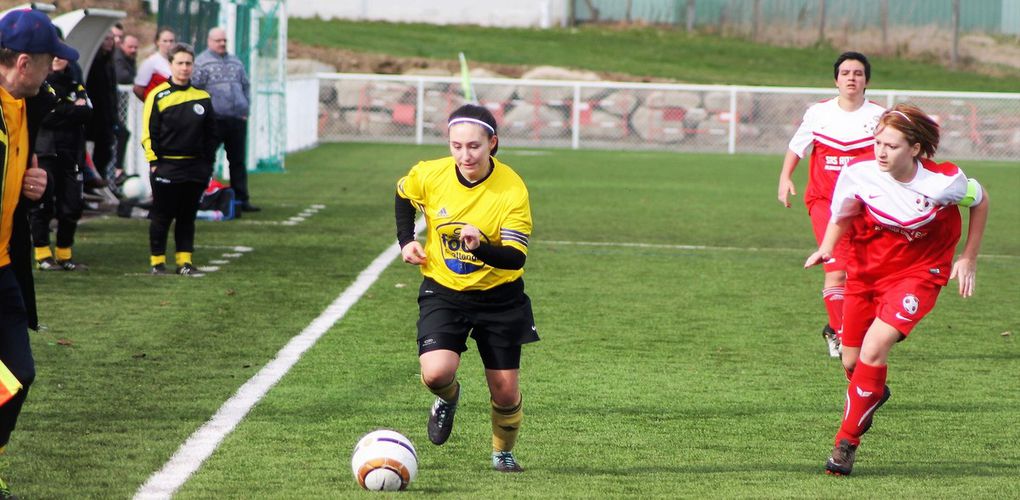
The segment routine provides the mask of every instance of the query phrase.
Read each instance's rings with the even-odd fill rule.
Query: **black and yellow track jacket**
[[[29,329],[38,329],[38,321],[35,296],[34,282],[32,274],[34,259],[28,213],[31,201],[21,195],[17,201],[13,217],[13,225],[8,250],[12,267],[20,287],[26,311]],[[54,106],[56,99],[54,91],[47,83],[43,83],[39,93],[33,97],[25,98],[26,122],[29,138],[29,151],[33,150],[41,122]],[[7,143],[0,140],[0,178],[2,178],[7,168],[26,168],[7,165]],[[7,132],[5,122],[0,119],[0,133],[6,138]],[[2,203],[7,206],[7,199]]]
[[[211,176],[216,144],[215,133],[215,118],[210,96],[207,92],[188,85],[181,86],[168,81],[157,86],[147,96],[144,103],[141,142],[150,165],[150,173],[156,183],[174,183],[191,182],[208,183]]]

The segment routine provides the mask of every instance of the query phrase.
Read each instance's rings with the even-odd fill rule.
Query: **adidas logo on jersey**
[[[445,207],[441,207],[437,213],[437,217],[444,218],[444,217],[448,217],[448,213],[446,208]]]

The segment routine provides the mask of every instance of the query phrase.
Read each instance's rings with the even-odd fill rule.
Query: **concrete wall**
[[[302,0],[298,2],[287,2],[288,14],[292,17],[320,17],[324,19],[336,18],[356,20],[374,20],[396,22],[421,22],[437,24],[468,24],[504,27],[542,27],[563,26],[567,18],[569,0],[427,0],[391,0],[381,1],[359,0]]]

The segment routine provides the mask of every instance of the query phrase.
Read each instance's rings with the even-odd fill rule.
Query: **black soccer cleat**
[[[501,472],[514,473],[524,472],[524,469],[517,462],[510,451],[501,451],[499,452],[494,452],[492,458],[493,468],[497,471]]]
[[[431,409],[427,427],[427,433],[431,442],[436,445],[442,445],[447,441],[452,431],[456,409],[459,399],[460,386],[458,386],[457,393],[452,402],[447,402],[441,398],[437,397]]]
[[[873,420],[874,415],[878,410],[891,396],[891,392],[888,386],[885,384],[883,396],[878,403],[877,403],[872,411],[868,416],[867,421],[862,425],[861,432],[861,436],[865,433],[871,428]]]
[[[822,336],[828,350],[829,356],[835,358],[841,358],[841,349],[840,340],[837,335],[837,332],[828,324],[826,324],[822,331]]]
[[[840,476],[846,476],[851,474],[855,459],[857,446],[853,445],[846,439],[842,439],[834,448],[832,454],[825,464],[825,468],[826,474]]]
[[[150,274],[153,275],[166,275],[168,272],[165,264],[160,263],[155,265],[151,267]]]
[[[70,259],[66,260],[55,260],[56,264],[62,269],[66,271],[84,271],[88,270],[88,266],[84,264],[75,262]]]
[[[185,263],[180,266],[176,268],[176,274],[184,276],[203,276],[191,263]]]
[[[62,270],[62,268],[53,257],[48,257],[36,261],[36,269],[43,271],[49,271]]]

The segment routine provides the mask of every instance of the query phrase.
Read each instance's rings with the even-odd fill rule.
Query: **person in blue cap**
[[[36,373],[27,330],[38,328],[32,272],[33,259],[28,216],[28,201],[38,201],[46,190],[47,173],[36,166],[32,155],[34,138],[42,119],[52,108],[54,99],[52,90],[44,84],[55,56],[72,62],[78,60],[78,52],[61,41],[53,24],[44,13],[34,10],[15,10],[0,18],[0,105],[3,117],[0,121],[0,306],[3,312],[0,317],[0,381],[13,396],[0,406],[0,452],[8,442]],[[0,479],[0,499],[13,497],[6,484]],[[47,90],[40,95],[41,87]]]

